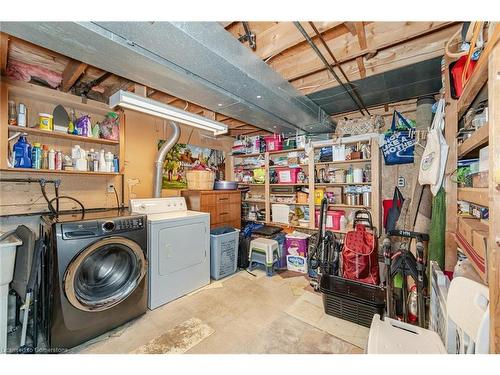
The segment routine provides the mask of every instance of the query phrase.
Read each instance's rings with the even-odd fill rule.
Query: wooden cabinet
[[[241,224],[241,193],[237,190],[222,190],[218,191],[214,190],[206,191],[185,190],[180,193],[186,200],[188,209],[196,211],[206,212],[210,213],[210,222],[211,228],[227,225],[237,228],[240,228]]]

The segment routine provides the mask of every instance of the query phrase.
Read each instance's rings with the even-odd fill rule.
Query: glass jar
[[[14,100],[9,100],[8,103],[8,125],[17,125],[17,112],[16,105]]]

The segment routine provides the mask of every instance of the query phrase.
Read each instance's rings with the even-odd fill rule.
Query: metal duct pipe
[[[365,114],[361,105],[352,94],[352,89],[347,87],[340,79],[334,70],[331,65],[326,59],[314,42],[309,35],[302,26],[300,22],[294,21],[294,24],[304,37],[308,43],[329,71],[334,77],[335,79],[349,95],[358,108],[360,113],[365,116]]]
[[[170,150],[178,141],[181,133],[180,128],[177,123],[171,121],[169,124],[172,131],[171,138],[166,141],[162,146],[158,152],[156,160],[154,164],[153,196],[155,198],[159,198],[161,197],[163,169],[163,165],[167,154]]]

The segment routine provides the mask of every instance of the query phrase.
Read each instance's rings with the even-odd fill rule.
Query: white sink
[[[12,280],[13,276],[16,252],[17,246],[22,244],[23,242],[13,235],[0,242],[0,353],[5,353],[6,349],[7,331],[7,321],[8,299],[9,284]]]

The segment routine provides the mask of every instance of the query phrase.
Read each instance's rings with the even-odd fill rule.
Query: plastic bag
[[[100,134],[101,138],[105,139],[119,141],[119,115],[114,112],[109,112],[106,116],[105,120],[100,123]]]

